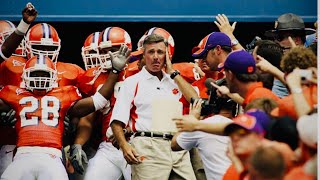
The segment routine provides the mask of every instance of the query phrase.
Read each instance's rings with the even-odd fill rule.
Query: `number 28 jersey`
[[[14,109],[16,113],[17,122],[15,126],[17,135],[17,147],[26,146],[34,146],[49,147],[61,149],[64,128],[64,124],[63,122],[66,114],[75,101],[79,100],[81,96],[76,87],[72,86],[66,86],[59,88],[55,88],[43,96],[38,96],[27,90],[14,86],[5,86],[0,92],[0,98]]]

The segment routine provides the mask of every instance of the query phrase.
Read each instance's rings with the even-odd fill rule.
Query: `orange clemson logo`
[[[179,92],[180,91],[176,88],[175,87],[172,91],[173,94],[178,94]]]
[[[247,71],[248,73],[252,73],[254,70],[253,66],[249,66],[247,69]]]

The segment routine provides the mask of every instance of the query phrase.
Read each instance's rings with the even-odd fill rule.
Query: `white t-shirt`
[[[176,140],[179,146],[185,150],[189,150],[193,148],[193,147],[197,147],[204,165],[204,168],[207,179],[221,180],[226,171],[231,164],[230,159],[226,155],[227,148],[230,141],[230,138],[227,136],[221,136],[207,133],[200,131],[196,131],[194,132],[184,132],[178,135]],[[225,117],[219,115],[215,115],[206,119],[201,122],[208,123],[212,124],[224,122],[231,122],[233,121]]]
[[[150,131],[152,123],[152,101],[155,99],[173,99],[179,101],[183,96],[176,83],[170,78],[168,74],[163,73],[163,78],[160,80],[155,76],[152,75],[143,67],[141,71],[135,75],[131,76],[124,81],[119,92],[112,114],[110,124],[111,124],[113,120],[118,120],[127,125],[130,117],[132,121],[131,127],[133,131]]]

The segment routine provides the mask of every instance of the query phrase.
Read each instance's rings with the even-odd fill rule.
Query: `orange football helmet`
[[[11,32],[12,34],[16,28],[14,24],[12,22],[5,20],[0,20],[0,46],[8,36],[10,36]],[[24,38],[18,47],[13,54],[13,55],[18,56],[26,57],[25,49],[25,45]]]
[[[142,49],[144,40],[148,35],[155,34],[162,36],[166,41],[168,44],[169,50],[169,54],[173,56],[174,52],[175,43],[173,38],[169,32],[162,28],[156,27],[154,27],[145,32],[145,33],[139,40],[137,46],[137,51],[133,52],[132,54],[133,56],[137,56],[143,53]]]
[[[30,28],[26,35],[25,40],[26,50],[28,58],[30,58],[36,55],[38,55],[43,54],[47,56],[55,63],[57,62],[58,57],[61,46],[61,41],[55,28],[50,25],[46,23],[39,23]]]
[[[100,66],[99,52],[98,48],[99,42],[100,32],[94,32],[87,37],[82,48],[82,52],[81,53],[85,67],[86,71],[87,70],[94,67]]]
[[[130,50],[132,49],[132,45],[130,35],[123,29],[119,27],[108,27],[100,34],[99,43],[99,51],[101,63],[101,65],[107,66],[107,68],[111,68],[110,58],[108,54],[105,52],[101,52],[106,48],[111,48],[110,50],[114,52],[112,52],[115,56],[118,52],[118,50],[112,50],[112,47],[120,47],[120,45],[125,44]]]
[[[35,91],[33,90],[46,90],[46,92],[50,91],[53,88],[57,86],[57,74],[56,67],[52,60],[50,59],[46,56],[42,54],[38,55],[40,56],[34,56],[27,61],[24,67],[22,77],[23,81],[25,85],[25,88],[33,92]],[[39,72],[41,72],[41,75],[39,75]]]
[[[12,22],[5,20],[0,20],[0,44],[2,44],[7,37],[12,33],[13,33],[16,27],[15,26]]]

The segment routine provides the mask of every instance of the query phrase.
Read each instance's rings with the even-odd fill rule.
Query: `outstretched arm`
[[[185,116],[175,118],[173,119],[175,122],[177,129],[178,127],[179,132],[186,132],[201,131],[213,134],[220,135],[224,135],[223,130],[224,132],[224,128],[231,122],[224,122],[212,124],[205,123],[197,119],[192,115],[183,115]]]
[[[199,97],[197,93],[193,87],[180,75],[176,75],[174,78],[175,83],[177,84],[179,88],[183,95],[190,104],[191,98],[197,99]],[[168,49],[167,47],[166,52],[166,73],[170,74],[170,75],[175,72],[172,66],[172,64],[169,56]]]
[[[108,77],[101,88],[93,96],[86,98],[80,100],[76,102],[72,108],[70,108],[68,113],[70,116],[81,117],[85,116],[91,113],[101,109],[110,104],[108,103],[111,103],[107,100],[111,98],[111,97],[113,93],[114,87],[116,83],[118,80],[119,73],[125,66],[127,62],[130,52],[130,51],[126,45],[121,45],[119,52],[119,53],[116,57],[112,56],[111,57],[112,65],[114,70],[110,71],[110,72]]]
[[[234,36],[233,32],[235,29],[236,23],[238,22],[234,22],[231,26],[228,19],[226,15],[224,14],[219,14],[216,16],[216,20],[218,20],[213,22],[217,25],[218,29],[219,27],[220,32],[224,33],[229,36],[229,37],[231,40],[231,42],[233,42],[237,41],[236,37]],[[235,50],[239,50],[244,49],[242,45],[238,42],[235,45],[234,43],[232,49]]]
[[[8,58],[14,53],[16,49],[19,45],[24,37],[30,25],[36,18],[38,13],[34,6],[30,3],[28,3],[24,9],[22,11],[22,15],[23,17],[16,29],[9,37],[5,39],[4,43],[1,45],[0,54],[0,62],[7,59]]]

